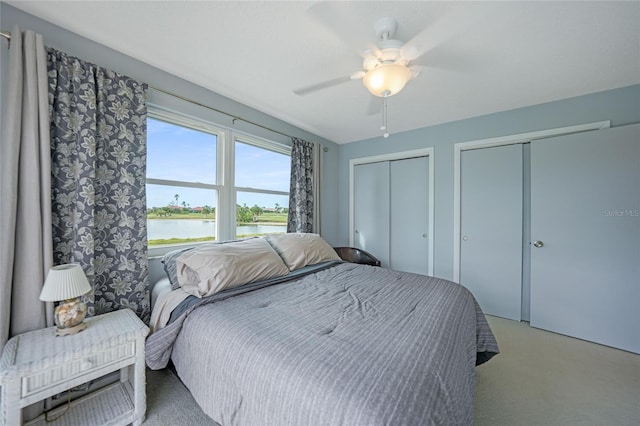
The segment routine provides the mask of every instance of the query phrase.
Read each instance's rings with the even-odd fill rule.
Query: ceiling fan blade
[[[430,69],[436,69],[451,72],[465,72],[472,69],[477,72],[489,65],[491,62],[485,53],[476,50],[464,49],[446,42],[431,49],[427,55],[421,57],[416,60],[411,62],[409,67],[410,71],[424,71]]]
[[[336,78],[304,87],[293,90],[293,93],[297,95],[302,96],[318,91],[338,85],[352,80],[351,76],[344,76],[342,77]]]
[[[417,64],[416,65],[412,65],[408,68],[411,73],[411,79],[414,79],[420,76],[420,75],[426,68],[426,66],[425,66]]]
[[[364,56],[363,51],[366,48],[376,49],[374,42],[376,37],[373,27],[373,20],[362,19],[362,12],[363,6],[357,2],[342,2],[322,1],[315,4],[308,9],[308,12],[313,19],[332,33],[355,52],[357,52]]]
[[[447,42],[458,37],[463,37],[470,29],[477,28],[476,23],[482,21],[486,15],[486,10],[481,9],[472,3],[466,3],[462,6],[454,2],[445,2],[439,5],[439,9],[432,10],[433,14],[432,19],[422,30],[405,43],[401,49],[401,56],[410,61],[417,61],[427,53],[429,57],[432,51]],[[433,62],[429,60],[430,66]]]

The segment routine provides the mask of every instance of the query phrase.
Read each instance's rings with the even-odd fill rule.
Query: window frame
[[[291,147],[286,147],[279,143],[276,148],[271,142],[249,135],[242,135],[235,133],[233,140],[234,162],[232,163],[234,167],[234,181],[235,179],[235,153],[236,143],[241,143],[285,155],[291,156]],[[289,197],[290,191],[285,191],[271,190],[262,188],[244,187],[240,187],[233,185],[234,206],[237,206],[237,196],[238,192],[267,194],[270,195],[279,195]],[[234,233],[233,238],[236,238],[237,226],[237,220],[233,227]],[[234,213],[234,220],[236,219],[236,215]],[[287,209],[290,206],[286,206]]]
[[[169,111],[157,105],[148,104],[148,118],[149,118],[211,134],[216,135],[216,184],[211,184],[196,182],[188,182],[165,179],[146,178],[145,184],[153,184],[213,190],[217,190],[216,213],[216,241],[222,241],[235,239],[237,226],[236,217],[237,191],[289,196],[290,192],[244,187],[235,187],[235,141],[290,156],[292,146],[222,126],[214,122],[173,111]],[[154,257],[161,256],[169,252],[188,245],[202,244],[204,243],[185,243],[181,244],[165,245],[158,247],[148,247],[148,257]]]

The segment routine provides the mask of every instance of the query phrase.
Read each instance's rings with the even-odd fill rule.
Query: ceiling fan
[[[417,66],[411,66],[410,62],[420,56],[417,48],[393,38],[398,28],[396,19],[391,17],[385,17],[378,20],[374,27],[378,40],[374,49],[367,49],[362,54],[364,58],[363,65],[363,70],[355,72],[351,75],[337,78],[294,90],[295,94],[302,96],[349,81],[362,80],[365,87],[375,96],[385,98],[392,96],[400,92],[409,80],[418,76],[421,72]]]

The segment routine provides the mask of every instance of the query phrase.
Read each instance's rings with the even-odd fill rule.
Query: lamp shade
[[[76,298],[89,292],[91,288],[87,278],[79,264],[66,264],[55,266],[50,269],[40,295],[40,300],[45,301],[58,301]]]
[[[411,73],[408,68],[401,64],[391,63],[385,64],[383,63],[372,69],[365,74],[363,78],[363,83],[372,94],[379,97],[386,97],[395,95],[402,90],[411,77]]]

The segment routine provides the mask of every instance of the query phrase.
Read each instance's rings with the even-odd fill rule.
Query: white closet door
[[[384,162],[356,165],[354,169],[354,232],[353,239],[355,247],[365,250],[380,260],[383,266],[389,267],[389,162]]]
[[[522,277],[523,189],[523,175],[522,144],[462,151],[461,156],[461,216],[460,283],[473,293],[484,312],[488,314],[516,320],[521,320]]]
[[[531,238],[544,244],[531,250],[531,325],[537,327],[630,351],[640,354],[640,124],[535,141],[531,145],[531,195],[532,215]]]
[[[428,222],[429,210],[429,160],[427,156],[407,159],[390,161],[390,231],[390,267],[395,270],[427,275],[429,266]]]

